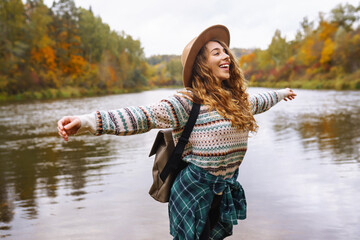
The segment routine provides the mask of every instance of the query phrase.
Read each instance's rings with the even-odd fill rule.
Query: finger
[[[65,130],[63,126],[58,126],[57,130],[58,128],[58,133],[62,136],[66,134]]]
[[[61,136],[63,136],[62,131],[59,126],[57,129],[58,130],[58,134]]]
[[[59,120],[58,125],[58,127],[59,125],[61,129],[64,129],[64,126],[72,121],[71,120],[68,116],[67,116],[63,117],[63,118]]]
[[[65,134],[61,135],[63,134],[59,134],[66,142],[68,139],[68,135]]]
[[[63,129],[63,125],[64,125],[63,119],[59,120],[57,124],[58,124],[58,128],[61,129]]]
[[[61,132],[60,130],[59,134],[66,142],[68,138],[68,136],[65,132]]]
[[[73,120],[73,121],[66,125],[65,124],[65,128],[64,126],[65,130],[69,130],[76,126],[78,124],[78,120],[76,119]]]

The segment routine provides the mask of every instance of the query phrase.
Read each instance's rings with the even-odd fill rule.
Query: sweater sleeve
[[[78,116],[81,121],[81,127],[77,133],[78,134],[86,132],[89,132],[95,135],[109,134],[120,135],[130,135],[144,133],[156,128],[172,128],[176,129],[185,126],[193,103],[180,94],[177,94],[173,96],[163,100],[158,103],[146,106],[131,107],[127,107],[109,111],[97,111],[91,114]]]
[[[277,91],[272,91],[255,94],[250,96],[250,101],[253,115],[257,114],[262,113],[268,110],[276,104],[286,97],[286,90],[279,90]]]

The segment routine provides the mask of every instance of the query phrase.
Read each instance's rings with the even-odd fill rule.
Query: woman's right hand
[[[81,126],[81,122],[79,118],[77,117],[70,116],[66,116],[64,117],[58,121],[58,127],[57,127],[59,135],[66,141],[68,141],[68,137],[77,133]]]

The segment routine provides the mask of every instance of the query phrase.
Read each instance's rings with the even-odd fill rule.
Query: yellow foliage
[[[315,39],[313,38],[308,38],[306,39],[305,39],[302,45],[299,50],[298,57],[298,58],[304,65],[309,66],[316,61],[316,56],[313,52],[313,47],[315,43]]]
[[[335,23],[331,23],[324,21],[320,23],[320,26],[319,39],[324,41],[325,40],[332,37],[336,32],[338,28],[337,24]]]
[[[335,49],[335,42],[334,42],[329,38],[325,40],[324,46],[321,55],[320,63],[323,65],[328,63],[330,62]]]

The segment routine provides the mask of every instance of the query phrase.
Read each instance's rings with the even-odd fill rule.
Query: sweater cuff
[[[280,100],[282,100],[288,96],[288,90],[284,89],[280,89],[282,90],[277,90],[277,92],[279,96]]]
[[[81,126],[79,130],[78,130],[76,134],[80,134],[84,133],[89,132],[93,134],[95,134],[96,130],[96,122],[95,113],[91,113],[93,114],[88,114],[76,116],[80,119],[81,123]]]

